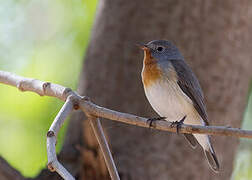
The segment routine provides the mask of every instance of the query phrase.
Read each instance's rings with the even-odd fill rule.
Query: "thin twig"
[[[68,115],[72,112],[73,108],[73,104],[70,96],[69,95],[66,101],[61,109],[57,115],[50,128],[47,134],[47,149],[48,165],[48,169],[53,172],[54,170],[62,176],[62,178],[69,180],[74,180],[74,177],[61,165],[57,159],[56,152],[56,147],[55,149],[56,144],[57,138],[56,138],[60,128],[63,125],[64,121]]]
[[[95,116],[104,118],[133,125],[149,128],[149,123],[147,123],[147,118],[140,117],[135,115],[120,112],[112,110],[99,106],[95,104],[90,101],[84,100],[82,102],[80,107],[85,111]],[[194,125],[182,124],[179,130],[180,133],[199,134],[219,135],[224,136],[232,136],[242,138],[252,138],[252,131],[250,130],[243,130],[238,128],[234,128],[223,126],[206,126]],[[172,126],[172,122],[176,120],[170,120],[168,121],[156,121],[154,124],[154,128],[158,130],[167,131],[176,133],[177,131],[176,126]]]
[[[97,137],[98,141],[103,140],[106,142],[103,145],[99,142],[111,177],[119,178],[110,152],[103,134],[101,127],[97,118],[101,117],[112,120],[134,125],[144,127],[149,127],[149,125],[146,118],[141,117],[126,113],[119,112],[102,107],[95,104],[90,101],[89,98],[80,96],[80,95],[68,88],[63,87],[63,86],[34,79],[22,77],[8,72],[0,71],[0,82],[5,84],[17,87],[20,91],[31,91],[36,93],[42,96],[50,96],[55,97],[66,102],[57,116],[49,131],[47,140],[49,168],[55,169],[61,176],[66,178],[71,176],[63,166],[57,161],[55,149],[56,139],[56,135],[65,118],[69,114],[72,109],[77,109],[81,108],[88,117],[94,116],[96,120],[91,122],[96,122],[96,125],[94,129],[99,137]],[[244,130],[237,128],[232,128],[220,126],[207,126],[191,125],[183,124],[180,129],[180,133],[206,134],[213,135],[232,136],[237,137],[248,138],[252,138],[252,131]],[[157,121],[155,124],[155,129],[173,132],[176,132],[176,127],[172,127],[170,122],[166,121]]]
[[[47,82],[43,82],[39,80],[30,78],[27,78],[13,74],[13,73],[2,71],[0,71],[0,83],[1,83],[9,85],[16,87],[21,91],[28,91],[35,92],[41,96],[47,95],[45,96],[51,96],[56,97],[64,101],[65,101],[67,97],[69,92],[74,92],[69,88],[67,88],[60,85]]]
[[[102,151],[103,155],[104,158],[108,169],[112,180],[120,180],[117,169],[113,160],[112,154],[111,154],[108,143],[107,144],[106,138],[103,132],[103,131],[99,118],[97,118],[93,116],[89,116],[88,118],[90,123],[92,127],[99,144]]]

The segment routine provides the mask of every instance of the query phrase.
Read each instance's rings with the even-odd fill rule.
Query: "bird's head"
[[[183,57],[178,49],[172,42],[164,40],[154,40],[146,44],[139,44],[140,48],[144,50],[146,56],[151,56],[146,58],[154,59],[158,61],[175,60],[183,60]]]

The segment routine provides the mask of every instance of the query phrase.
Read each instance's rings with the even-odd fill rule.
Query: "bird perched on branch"
[[[173,121],[177,121],[177,127],[182,123],[194,125],[201,125],[208,126],[208,119],[203,97],[203,94],[199,82],[189,66],[187,64],[177,47],[171,42],[163,40],[155,40],[145,44],[140,44],[140,48],[144,50],[144,59],[142,73],[142,80],[146,96],[154,110],[162,117],[160,118],[154,118],[150,121],[163,119]],[[193,148],[196,148],[198,142],[203,149],[207,160],[214,172],[219,172],[219,164],[214,150],[212,146],[208,135],[200,134],[183,134]]]

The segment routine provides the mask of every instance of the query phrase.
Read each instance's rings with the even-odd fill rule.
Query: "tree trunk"
[[[142,65],[143,53],[134,45],[138,42],[146,42],[156,39],[168,39],[174,41],[183,53],[187,61],[192,67],[200,81],[204,92],[211,124],[239,127],[241,123],[247,95],[249,81],[251,77],[252,57],[251,47],[252,37],[252,13],[252,2],[248,0],[238,2],[234,1],[202,1],[198,0],[186,1],[169,0],[165,1],[141,0],[136,1],[112,0],[100,0],[95,23],[82,74],[80,79],[79,92],[84,95],[89,96],[97,104],[120,111],[131,113],[142,116],[151,117],[157,116],[151,108],[145,97],[140,76]],[[212,179],[230,179],[234,155],[238,144],[238,139],[227,137],[213,137],[213,143],[221,165],[221,170],[220,174],[215,174],[209,169],[201,149],[192,150],[180,135],[147,129],[103,120],[103,125],[111,145],[114,157],[122,180],[154,180]],[[84,117],[82,111],[74,115],[71,119],[63,148],[58,158],[70,172],[78,179],[89,179],[93,180],[110,179],[96,140],[87,121],[82,121]],[[3,179],[24,179],[21,175],[7,164],[3,159],[0,163],[2,171],[0,175]],[[36,179],[59,179],[58,175],[44,170]]]
[[[252,56],[251,48],[252,32],[251,18],[252,2],[248,0],[237,3],[233,1],[202,1],[198,0],[188,1],[169,0],[165,1],[141,0],[135,1],[115,0],[100,0],[91,40],[85,60],[79,86],[80,93],[90,97],[97,104],[120,111],[147,117],[153,117],[157,116],[151,108],[145,97],[140,76],[142,65],[143,53],[134,45],[138,42],[146,42],[156,39],[165,39],[172,40],[179,47],[188,63],[189,63],[199,79],[204,92],[210,120],[210,124],[219,125],[226,125],[239,128],[246,102],[249,80],[251,78]],[[238,139],[227,137],[213,137],[213,143],[221,165],[221,171],[218,175],[210,171],[201,148],[191,149],[182,137],[174,134],[114,123],[106,120],[102,123],[109,139],[115,160],[122,179],[129,180],[136,179],[140,180],[195,179],[229,179],[232,171],[233,159],[238,143]],[[90,126],[86,123],[84,137],[86,144],[82,156],[85,162],[85,176],[95,179],[107,176],[96,141],[90,134]],[[97,173],[95,178],[93,172]]]

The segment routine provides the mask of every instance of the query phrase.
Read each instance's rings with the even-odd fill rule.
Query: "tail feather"
[[[214,150],[211,144],[211,141],[209,136],[207,135],[198,134],[194,134],[195,137],[199,143],[202,147],[204,151],[204,153],[205,155],[209,165],[214,172],[218,173],[219,171],[220,166],[218,161]]]
[[[219,171],[219,167],[220,169],[219,163],[217,159],[216,155],[212,147],[211,146],[211,150],[205,150],[204,148],[204,151],[206,158],[208,161],[209,166],[210,166],[215,173],[218,173]]]
[[[197,141],[195,137],[191,134],[185,134],[187,133],[183,134],[185,138],[193,149],[195,149],[197,146]]]

